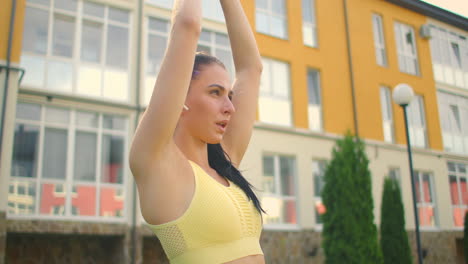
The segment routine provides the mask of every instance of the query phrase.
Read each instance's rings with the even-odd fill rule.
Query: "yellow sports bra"
[[[216,264],[223,263],[251,255],[263,254],[259,241],[262,229],[261,216],[253,204],[239,187],[230,181],[227,187],[215,180],[194,162],[190,161],[195,177],[195,192],[189,207],[182,216],[173,221],[158,225],[148,225],[159,239],[168,258],[172,264]]]

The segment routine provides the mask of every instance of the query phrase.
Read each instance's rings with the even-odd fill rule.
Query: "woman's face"
[[[213,144],[219,143],[222,139],[230,120],[231,115],[236,111],[231,101],[232,95],[230,78],[226,70],[216,63],[207,65],[203,65],[200,70],[192,81],[190,87],[185,103],[189,110],[184,110],[181,117],[191,135],[201,140],[206,143]]]

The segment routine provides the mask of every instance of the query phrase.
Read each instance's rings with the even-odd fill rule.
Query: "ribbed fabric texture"
[[[194,162],[190,162],[195,176],[195,192],[189,207],[181,217],[173,221],[159,225],[148,225],[159,239],[168,258],[172,264],[192,264],[196,263],[211,264],[223,263],[250,255],[263,254],[259,241],[262,228],[261,217],[253,204],[239,187],[229,181],[230,186],[227,187],[216,181]]]

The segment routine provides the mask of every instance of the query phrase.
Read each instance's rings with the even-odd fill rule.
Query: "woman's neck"
[[[207,147],[207,143],[200,140],[190,135],[188,135],[176,130],[176,133],[174,133],[174,141],[177,146],[185,156],[187,159],[192,161],[203,167],[209,168],[208,155]]]

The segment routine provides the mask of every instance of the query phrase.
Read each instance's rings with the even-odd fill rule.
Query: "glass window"
[[[419,223],[421,227],[435,227],[438,225],[436,205],[434,197],[435,193],[433,179],[430,173],[418,171],[414,171],[414,176],[416,192],[418,213],[419,219]]]
[[[16,179],[14,180],[10,178],[9,190],[8,199],[8,214],[15,214],[30,215],[35,212],[36,204],[36,182],[27,181]]]
[[[387,60],[385,46],[385,41],[383,31],[383,24],[381,15],[373,14],[372,17],[373,28],[374,42],[376,58],[377,64],[381,66],[387,66]]]
[[[410,137],[411,144],[414,146],[423,148],[427,147],[427,141],[425,115],[423,99],[420,95],[416,95],[409,105],[407,109]]]
[[[292,103],[290,97],[290,80],[289,65],[286,63],[271,59],[263,58],[263,64],[264,68],[262,75],[260,87],[259,110],[259,118],[261,122],[287,126],[292,126]]]
[[[461,96],[442,92],[438,92],[438,102],[439,112],[442,128],[443,141],[445,150],[450,152],[462,154],[468,154],[468,103],[468,98]]]
[[[448,162],[449,176],[448,174],[452,206],[452,210],[453,216],[454,226],[462,228],[464,224],[464,220],[465,214],[468,210],[468,192],[467,179],[468,175],[466,171],[467,164],[460,163]]]
[[[101,61],[101,49],[102,43],[103,27],[102,23],[91,21],[87,21],[83,21],[82,32],[81,55],[81,60],[86,61],[98,63]]]
[[[286,39],[287,37],[287,27],[286,4],[286,0],[264,0],[262,1],[256,1],[256,29],[258,32],[274,36],[275,37]]]
[[[292,157],[277,155],[263,155],[263,169],[264,175],[262,181],[262,186],[266,187],[262,199],[262,205],[267,212],[263,219],[265,224],[270,225],[283,225],[288,224],[290,225],[297,224],[296,205],[297,201],[296,194],[296,186],[295,179],[296,175],[295,170],[295,159]]]
[[[25,20],[24,41],[21,59],[21,66],[27,70],[22,85],[28,88],[57,91],[72,94],[91,96],[106,100],[129,101],[129,51],[130,25],[131,19],[129,11],[86,1],[69,0],[43,1],[27,1]]]
[[[106,63],[108,66],[112,66],[124,69],[127,69],[128,53],[124,51],[128,51],[128,29],[116,26],[108,26],[107,46],[107,50],[106,48],[107,53],[106,57],[107,57]]]
[[[84,111],[25,103],[20,102],[17,106],[17,114],[8,200],[9,204],[8,214],[30,214],[58,218],[78,216],[96,219],[102,217],[120,218],[124,216],[124,200],[123,187],[125,183],[125,164],[128,121],[126,117],[89,111]],[[40,201],[36,209],[35,200]]]
[[[73,53],[74,43],[74,35],[75,23],[74,18],[68,16],[62,15],[54,15],[53,42],[53,47],[52,54],[58,56],[68,57],[72,57]]]
[[[392,104],[391,93],[389,88],[381,85],[380,90],[380,97],[382,117],[383,131],[384,141],[391,143],[393,143],[395,139],[394,138],[393,111],[392,108]]]
[[[419,74],[419,69],[417,55],[416,44],[416,40],[413,28],[407,25],[401,23],[395,22],[395,27],[394,25],[398,55],[399,68],[401,72],[417,75]]]
[[[308,108],[309,129],[317,131],[321,131],[323,129],[322,120],[321,92],[320,85],[319,71],[311,69],[308,69],[307,72]]]
[[[312,167],[314,183],[314,197],[315,219],[315,223],[320,226],[323,222],[322,216],[326,211],[325,206],[322,201],[321,193],[325,184],[324,178],[325,174],[326,166],[326,161],[322,160],[314,160],[312,163]]]
[[[47,50],[48,26],[48,12],[46,11],[30,7],[27,7],[26,10],[24,26],[23,37],[23,50],[39,54],[46,54]]]
[[[317,34],[315,14],[315,0],[302,0],[302,13],[303,23],[302,28],[303,32],[303,41],[305,45],[313,47],[318,47]]]
[[[97,154],[96,156],[97,136],[95,133],[85,132],[78,132],[77,130],[75,141],[75,150],[74,173],[74,179],[78,181],[95,181],[96,171],[96,162]]]

